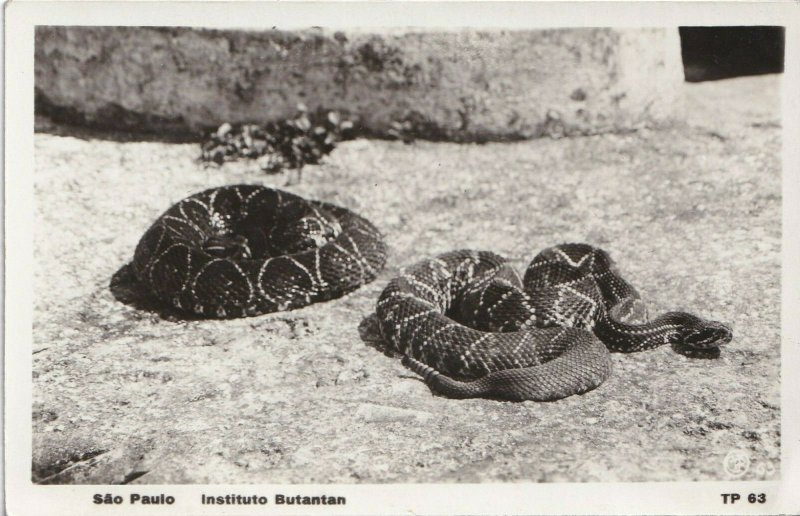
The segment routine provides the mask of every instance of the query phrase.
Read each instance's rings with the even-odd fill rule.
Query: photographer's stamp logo
[[[750,454],[744,450],[731,450],[726,456],[723,461],[723,466],[726,473],[732,477],[737,478],[742,476],[750,469]]]

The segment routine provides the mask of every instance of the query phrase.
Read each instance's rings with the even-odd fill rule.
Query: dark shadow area
[[[684,345],[683,344],[673,343],[671,346],[672,350],[677,353],[692,359],[718,359],[721,355],[721,347],[714,347],[707,349],[699,349]]]
[[[384,340],[380,332],[377,316],[375,313],[370,313],[362,319],[358,327],[359,336],[364,343],[380,352],[388,357],[395,358],[402,356],[393,350]]]
[[[76,470],[84,469],[93,467],[98,461],[101,456],[109,452],[107,449],[93,449],[85,451],[75,451],[69,456],[57,459],[51,463],[45,464],[38,464],[34,461],[32,465],[32,476],[31,480],[34,484],[45,485],[64,484],[73,483]]]
[[[389,346],[383,338],[380,331],[377,315],[373,312],[363,318],[358,327],[359,336],[366,345],[393,359],[402,359],[403,355]],[[404,378],[413,379],[424,383],[424,379],[406,367],[406,373],[398,375],[399,378]]]
[[[121,142],[200,143],[204,137],[203,131],[190,132],[175,124],[163,124],[165,130],[151,131],[136,128],[147,127],[146,123],[152,123],[154,116],[130,112],[119,106],[107,109],[104,115],[98,120],[88,120],[85,115],[74,108],[57,105],[49,100],[40,90],[35,89],[34,106],[35,119],[34,132],[74,137],[85,140],[103,140]],[[129,129],[120,129],[122,126]]]
[[[42,132],[59,135],[65,135],[85,139],[98,139],[122,142],[143,141],[174,143],[200,143],[204,137],[204,131],[188,131],[182,119],[171,120],[157,115],[133,112],[115,104],[110,104],[104,107],[91,119],[73,107],[59,105],[53,102],[36,87],[34,93],[35,132]],[[146,128],[159,128],[150,130]]]
[[[129,263],[122,266],[112,277],[109,284],[109,289],[116,300],[135,309],[155,314],[168,321],[183,321],[202,320],[202,317],[177,310],[177,309],[158,300],[135,276],[132,265]]]
[[[135,470],[126,474],[124,478],[118,484],[123,485],[128,484],[142,476],[150,472],[146,470]]]
[[[741,27],[679,27],[685,80],[689,82],[708,81],[742,76],[757,75],[783,72],[784,64],[785,28],[776,26],[745,26]]]
[[[120,267],[112,276],[109,283],[109,289],[115,300],[137,310],[154,314],[163,319],[170,322],[193,321],[199,321],[211,319],[218,320],[234,319],[243,318],[240,314],[232,312],[230,315],[222,317],[212,317],[200,315],[193,312],[183,311],[159,299],[136,277],[131,262]],[[308,305],[304,305],[285,309],[279,312],[268,312],[256,314],[248,317],[256,317],[262,315],[284,313],[302,309]],[[359,287],[353,287],[352,289],[340,291],[330,298],[318,301],[319,302],[334,300],[346,295]],[[377,329],[376,338],[382,343],[379,332]],[[361,339],[365,339],[364,334]]]

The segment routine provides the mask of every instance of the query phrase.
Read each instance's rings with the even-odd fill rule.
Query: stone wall
[[[463,141],[501,140],[620,131],[668,118],[677,100],[677,85],[683,80],[678,29],[573,29],[513,31],[396,31],[383,33],[310,31],[245,31],[134,27],[37,27],[36,34],[35,84],[38,110],[63,121],[111,129],[190,134],[228,122],[262,122],[292,116],[299,102],[311,109],[337,109],[357,119],[364,134],[385,135],[393,123],[404,122],[408,129],[426,138]]]

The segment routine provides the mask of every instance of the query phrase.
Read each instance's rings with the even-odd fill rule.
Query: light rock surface
[[[36,89],[40,108],[60,117],[108,128],[192,133],[227,122],[263,122],[292,116],[301,101],[311,109],[337,109],[358,120],[362,133],[385,135],[393,122],[408,122],[411,129],[431,139],[472,141],[525,139],[544,135],[587,134],[628,130],[662,121],[674,112],[683,73],[677,29],[578,29],[480,32],[330,33],[325,31],[255,32],[170,28],[38,27],[36,31]]]
[[[781,124],[778,101],[779,77],[765,76],[684,87],[690,108],[685,122],[653,131],[507,144],[467,145],[356,140],[339,145],[323,166],[309,167],[294,192],[347,206],[369,218],[384,232],[392,249],[387,268],[375,282],[343,298],[295,311],[229,321],[184,320],[164,315],[133,289],[109,286],[114,276],[119,280],[139,238],[155,217],[184,195],[212,186],[240,182],[282,184],[285,178],[262,175],[253,163],[230,163],[218,169],[199,165],[197,145],[115,141],[86,133],[36,135],[33,393],[33,479],[50,483],[184,483],[582,481],[731,480],[735,473],[725,461],[729,453],[746,453],[751,463],[741,480],[776,479],[780,473],[780,370]],[[667,348],[613,357],[614,375],[595,391],[551,403],[451,400],[432,395],[420,379],[380,351],[368,319],[381,289],[404,266],[439,252],[466,247],[496,251],[521,268],[543,247],[566,241],[586,241],[606,248],[656,312],[679,308],[731,323],[736,335],[717,360],[689,360]]]

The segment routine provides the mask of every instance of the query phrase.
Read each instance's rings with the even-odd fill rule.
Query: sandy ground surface
[[[766,76],[687,86],[687,119],[673,126],[627,134],[503,144],[467,145],[356,140],[340,145],[322,166],[308,168],[293,192],[347,206],[369,218],[385,233],[391,252],[387,267],[376,281],[344,298],[291,312],[230,321],[183,320],[157,308],[126,281],[125,267],[141,234],[160,213],[179,198],[211,186],[241,182],[283,185],[285,177],[261,175],[250,162],[209,169],[197,163],[198,145],[151,142],[123,142],[76,133],[36,135],[33,382],[33,479],[45,483],[180,483],[580,481],[638,481],[778,478],[780,439],[780,280],[781,202],[779,77]],[[637,354],[613,356],[614,376],[593,392],[551,403],[454,400],[433,396],[422,381],[380,350],[369,321],[381,289],[403,266],[439,252],[466,247],[491,250],[508,257],[520,270],[543,247],[566,241],[586,241],[606,248],[650,303],[651,313],[677,308],[731,323],[736,337],[717,360],[690,360],[665,347]],[[747,471],[737,469],[736,457],[750,459]]]

